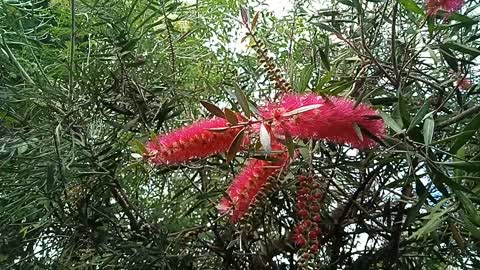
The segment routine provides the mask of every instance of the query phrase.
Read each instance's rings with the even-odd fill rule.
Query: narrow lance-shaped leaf
[[[397,133],[402,133],[403,131],[403,130],[400,126],[392,117],[381,111],[379,113],[380,115],[383,119],[387,125],[389,127]]]
[[[251,29],[253,32],[256,27],[258,20],[259,16],[259,12],[256,12],[252,21],[251,25]]]
[[[361,141],[363,142],[364,139],[362,131],[360,127],[357,123],[353,123],[353,128],[357,136],[360,140]]]
[[[264,124],[262,123],[260,127],[259,135],[260,139],[260,141],[267,155],[269,155],[270,154],[272,149],[271,144],[271,138],[270,134]]]
[[[244,24],[248,24],[248,11],[245,7],[241,7],[241,15],[242,21]]]
[[[298,79],[297,84],[296,88],[300,91],[304,91],[307,88],[313,72],[313,65],[309,65],[303,69],[300,76],[299,81]]]
[[[451,68],[456,72],[458,72],[459,71],[458,66],[458,60],[454,55],[449,49],[442,45],[440,47],[440,52],[443,58],[450,68]]]
[[[467,216],[465,216],[464,219],[464,224],[466,229],[469,230],[472,235],[475,239],[480,240],[480,229],[475,225],[471,222]]]
[[[430,105],[430,101],[427,100],[420,108],[412,120],[407,130],[407,132],[414,128],[417,124],[421,122],[422,118],[423,120],[425,116],[428,112]]]
[[[448,42],[443,45],[443,46],[456,51],[467,54],[471,55],[473,59],[474,58],[477,57],[479,54],[480,56],[480,50],[477,49],[464,44],[462,44],[455,42]]]
[[[55,177],[54,179],[55,168],[54,164],[49,164],[49,166],[47,168],[46,185],[46,192],[50,193],[51,191],[52,193],[54,185]]]
[[[480,171],[480,161],[455,161],[453,162],[438,162],[438,164],[447,166],[459,169],[470,172],[476,172]]]
[[[424,140],[425,145],[427,145],[427,146],[431,144],[433,136],[434,128],[435,123],[432,115],[431,115],[425,119],[424,122],[423,130]]]
[[[238,120],[236,114],[231,110],[227,108],[225,108],[224,111],[225,117],[230,124],[232,125],[236,125],[238,124]]]
[[[471,221],[475,223],[475,225],[480,226],[480,216],[477,211],[477,209],[474,205],[472,201],[462,192],[457,190],[454,190],[455,195],[456,195],[460,202],[462,206],[465,210]]]
[[[250,117],[251,115],[251,109],[250,111],[248,100],[245,94],[240,86],[236,82],[235,85],[235,95],[246,117]]]
[[[287,148],[290,160],[291,159],[293,159],[295,154],[295,146],[293,140],[291,136],[287,134],[286,137],[285,144]]]
[[[321,61],[323,65],[326,70],[330,70],[330,63],[327,55],[320,47],[318,50],[321,60]]]
[[[399,109],[401,119],[404,125],[404,127],[408,127],[406,126],[409,125],[410,121],[410,118],[409,107],[403,95],[399,94],[398,99],[398,111]]]
[[[232,142],[228,150],[227,155],[227,162],[229,162],[233,160],[237,152],[239,151],[243,141],[245,129],[242,129],[236,136]]]
[[[222,110],[215,105],[206,101],[200,101],[200,102],[205,109],[214,115],[223,118],[225,118],[225,116]]]
[[[398,2],[406,9],[411,12],[422,15],[424,15],[424,10],[417,5],[415,1],[411,0],[399,0]]]
[[[321,104],[312,104],[314,105],[309,105],[301,107],[285,113],[282,115],[285,117],[293,116],[294,115],[299,114],[312,110],[320,108],[323,105]]]
[[[469,139],[474,135],[476,131],[480,129],[480,113],[479,113],[465,126],[461,133],[462,135],[458,136],[455,140],[453,144],[450,149],[450,153],[456,153],[462,146],[466,144]]]

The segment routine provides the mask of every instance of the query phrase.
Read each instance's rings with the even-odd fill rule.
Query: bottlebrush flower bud
[[[296,206],[297,214],[299,218],[299,222],[294,226],[292,239],[295,244],[301,248],[299,251],[299,256],[302,257],[309,252],[313,255],[319,250],[319,243],[318,239],[321,233],[321,228],[320,230],[321,223],[320,206],[322,195],[319,199],[309,194],[322,193],[322,187],[317,183],[315,181],[313,177],[300,175],[296,178],[300,181],[296,196],[297,201]],[[309,192],[307,201],[304,201],[305,191]],[[308,247],[310,248],[308,252]]]
[[[252,159],[247,162],[247,164],[230,185],[227,191],[228,197],[221,198],[218,208],[221,213],[226,213],[231,210],[230,219],[232,222],[236,222],[241,219],[255,201],[262,188],[267,184],[270,177],[274,177],[283,167],[287,165],[288,159],[288,153],[279,153],[271,155],[271,157],[278,160],[272,161],[266,160]],[[280,144],[274,144],[271,149],[275,151],[284,150],[284,146]]]
[[[297,235],[294,240],[295,244],[299,246],[305,246],[307,242],[304,236],[302,235]]]
[[[167,134],[157,136],[146,144],[146,147],[150,161],[156,164],[178,164],[190,160],[198,158],[204,158],[216,154],[227,151],[233,140],[240,130],[240,128],[228,128],[228,123],[224,118],[213,118],[212,119],[202,120],[185,127],[173,131]],[[226,128],[224,131],[216,132],[208,130],[215,128]],[[245,139],[244,144],[249,140]]]
[[[304,139],[314,139],[318,140],[323,139],[337,143],[346,143],[358,148],[366,148],[374,146],[377,143],[367,135],[359,136],[354,126],[360,127],[367,131],[372,135],[379,138],[383,137],[385,132],[384,123],[376,111],[364,104],[360,104],[354,108],[355,102],[349,99],[332,97],[328,101],[314,94],[299,95],[295,94],[286,94],[279,102],[279,104],[268,104],[262,109],[262,113],[265,118],[270,118],[274,120],[272,126],[274,134],[287,135]],[[288,113],[293,111],[311,105],[320,105],[320,107],[296,113]]]

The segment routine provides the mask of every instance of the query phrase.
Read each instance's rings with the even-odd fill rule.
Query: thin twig
[[[445,127],[451,124],[456,123],[472,115],[480,112],[480,105],[476,105],[478,106],[471,107],[471,108],[464,111],[453,117],[447,119],[447,120],[441,122],[436,126],[440,129]]]

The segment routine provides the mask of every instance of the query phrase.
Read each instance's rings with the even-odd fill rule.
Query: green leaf
[[[448,14],[449,18],[449,19],[464,23],[473,25],[474,24],[478,23],[479,22],[475,20],[471,18],[471,17],[456,13],[452,13],[454,14]],[[442,16],[442,11],[440,11],[439,14],[440,16],[441,14],[442,18],[445,18],[445,15],[447,15],[444,11]]]
[[[463,208],[465,209],[466,213],[472,221],[473,222],[478,226],[480,226],[480,216],[477,211],[477,209],[474,205],[472,201],[462,192],[457,190],[454,190],[455,195],[456,195],[460,202]]]
[[[285,144],[287,148],[290,160],[291,158],[292,160],[295,156],[295,145],[291,136],[287,134],[285,140]]]
[[[452,162],[437,162],[437,164],[444,165],[446,166],[455,168],[470,172],[476,172],[480,171],[480,161],[456,161]]]
[[[355,3],[354,5],[353,1],[347,0],[338,0],[338,2],[348,6],[356,8],[355,7]]]
[[[432,115],[429,115],[424,121],[423,131],[424,141],[425,145],[429,146],[431,144],[434,132],[435,121],[434,120]]]
[[[463,53],[471,55],[473,59],[474,58],[478,56],[479,54],[480,56],[480,50],[477,49],[466,45],[455,42],[448,42],[444,44],[443,43],[443,47],[449,48],[449,49]]]
[[[360,2],[360,0],[352,0],[352,2],[355,8],[359,14],[362,14],[363,10],[362,11],[362,6]]]
[[[418,215],[420,210],[424,204],[429,194],[428,192],[424,192],[424,194],[422,194],[416,203],[412,207],[407,210],[406,215],[406,219],[404,224],[405,228],[409,226],[415,219]],[[422,186],[423,188],[423,183]]]
[[[440,52],[443,58],[449,67],[453,69],[456,72],[458,72],[458,60],[454,55],[448,48],[440,46]]]
[[[465,216],[464,219],[464,224],[467,229],[468,230],[469,230],[472,235],[475,239],[480,240],[480,229],[471,222],[467,216]]]
[[[409,11],[418,14],[423,15],[425,14],[423,9],[418,6],[415,1],[411,0],[398,0],[398,1],[403,7]]]
[[[426,219],[427,221],[424,226],[423,226],[418,230],[411,235],[408,239],[412,239],[414,238],[419,239],[424,237],[433,232],[440,226],[442,222],[448,218],[447,212],[453,211],[451,207],[444,209],[440,211],[436,211],[435,206],[434,208]],[[444,204],[441,202],[437,203],[440,204]]]
[[[51,164],[47,167],[46,184],[46,192],[49,193],[53,191],[55,178],[54,179],[55,170],[55,166],[52,164]]]
[[[325,84],[331,79],[334,73],[334,69],[331,69],[323,76],[321,80],[320,79],[315,87],[315,90],[323,92],[322,89]]]
[[[333,83],[330,86],[323,89],[322,89],[320,93],[322,93],[332,95],[336,95],[340,93],[344,90],[347,89],[353,85],[354,81],[352,80],[349,80],[345,81],[341,81]]]
[[[148,152],[148,151],[143,143],[136,139],[131,139],[132,147],[134,151],[135,152],[143,154],[147,154]]]
[[[320,55],[321,61],[323,66],[326,70],[330,70],[330,63],[328,57],[328,55],[320,48],[318,48],[318,52]]]
[[[438,65],[439,61],[437,54],[429,47],[427,47],[427,49],[429,53],[432,60],[434,61],[435,65]]]
[[[313,72],[313,65],[307,65],[302,71],[296,87],[298,91],[303,91],[307,88]]]
[[[399,94],[398,99],[398,107],[401,119],[404,125],[405,126],[409,125],[410,121],[410,118],[409,107],[406,101],[403,96],[404,95]]]
[[[420,107],[420,108],[412,120],[407,130],[407,132],[408,132],[424,119],[425,115],[428,113],[430,105],[430,101],[428,99],[427,101],[423,103],[422,107]]]
[[[337,30],[333,27],[329,25],[322,23],[317,22],[313,22],[313,26],[314,25],[320,28],[329,32],[335,33],[340,31]]]
[[[454,154],[471,139],[476,132],[476,131],[480,129],[480,113],[478,113],[464,128],[461,133],[463,135],[459,135],[455,140],[453,144],[450,149],[450,153]]]
[[[403,133],[403,130],[397,122],[391,117],[385,113],[381,111],[379,113],[380,115],[383,119],[387,125],[389,127],[397,133]]]
[[[235,95],[246,117],[250,117],[251,115],[251,111],[249,105],[248,100],[244,92],[240,86],[236,82],[235,85]]]

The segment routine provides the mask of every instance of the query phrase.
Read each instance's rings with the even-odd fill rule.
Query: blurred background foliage
[[[296,248],[291,244],[290,233],[296,219],[293,207],[296,181],[293,175],[312,166],[318,179],[329,189],[322,214],[324,221],[322,245],[310,269],[480,269],[480,159],[479,142],[480,114],[478,66],[479,44],[479,1],[468,1],[459,13],[427,18],[423,2],[412,0],[385,0],[285,1],[289,8],[280,14],[261,1],[200,0],[195,1],[151,0],[5,0],[0,3],[0,268],[9,269],[297,269]],[[246,157],[241,155],[231,164],[226,164],[224,155],[182,166],[155,168],[141,159],[142,145],[148,138],[208,115],[199,105],[199,100],[207,100],[221,107],[239,108],[234,93],[240,86],[253,104],[262,104],[277,92],[268,81],[240,22],[240,7],[245,7],[250,20],[260,10],[256,34],[267,46],[279,67],[298,92],[312,91],[326,95],[346,96],[373,105],[381,111],[390,132],[382,146],[364,152],[323,142],[296,142],[302,158],[291,166],[290,172],[247,221],[250,226],[233,225],[218,214],[215,205]]]

